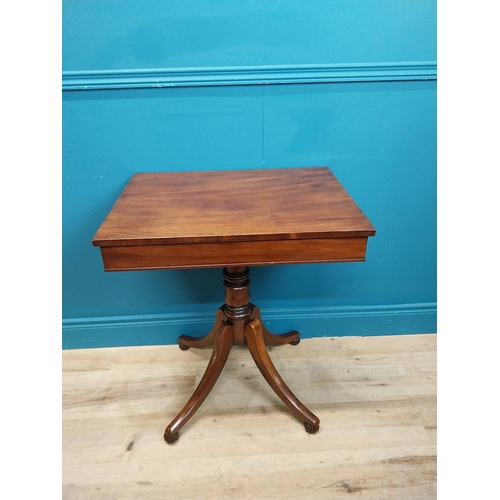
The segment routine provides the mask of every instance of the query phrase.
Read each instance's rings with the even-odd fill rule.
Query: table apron
[[[262,265],[363,261],[365,260],[367,237],[348,237],[344,238],[330,238],[265,241],[204,243],[157,245],[138,245],[107,247],[101,247],[105,271],[117,271],[157,269],[220,268],[220,267]]]

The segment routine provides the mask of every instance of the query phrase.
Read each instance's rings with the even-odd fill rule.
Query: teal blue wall
[[[63,0],[63,348],[175,343],[179,334],[205,334],[211,327],[215,310],[223,302],[222,273],[218,269],[104,273],[99,249],[91,245],[92,237],[133,173],[147,171],[216,170],[319,166],[329,166],[377,229],[376,237],[369,239],[366,263],[356,263],[258,267],[252,269],[252,300],[259,305],[270,329],[277,332],[298,328],[303,338],[327,335],[370,335],[436,332],[436,1],[365,0],[265,1],[172,1],[128,1]]]

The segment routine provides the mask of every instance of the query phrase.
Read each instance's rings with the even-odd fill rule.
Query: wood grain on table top
[[[253,241],[374,236],[375,229],[356,204],[327,167],[233,171],[140,173],[133,176],[93,239],[94,246],[115,246],[242,241]]]

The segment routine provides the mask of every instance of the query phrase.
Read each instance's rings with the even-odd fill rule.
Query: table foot
[[[304,422],[304,426],[307,433],[312,434],[316,433],[319,429],[319,425],[315,427],[315,426],[308,424],[310,423]]]
[[[303,421],[307,432],[317,432],[320,422],[319,418],[307,409],[290,390],[279,374],[271,360],[265,345],[262,325],[260,321],[255,318],[245,326],[245,342],[257,366],[268,383],[275,392],[285,404],[289,407],[291,411]],[[312,428],[312,431],[307,430]]]
[[[167,432],[164,433],[164,437],[165,441],[169,444],[172,444],[176,442],[179,438],[179,433],[177,432],[171,435],[167,434]]]
[[[215,384],[226,362],[233,344],[233,327],[227,323],[223,323],[218,328],[214,335],[214,348],[210,359],[204,374],[195,391],[184,407],[165,430],[164,437],[167,443],[172,444],[178,439],[178,432],[194,414],[201,405]]]
[[[289,344],[293,345],[297,345],[300,341],[300,336],[299,332],[294,330],[283,334],[275,334],[270,332],[265,326],[262,320],[260,310],[258,307],[252,304],[252,313],[251,318],[256,320],[260,323],[262,331],[264,342],[266,346],[277,346]]]
[[[214,346],[215,333],[221,324],[222,325],[226,318],[225,318],[222,306],[216,312],[216,316],[214,325],[210,333],[204,337],[200,338],[183,335],[178,338],[179,348],[184,351],[192,347],[195,348],[206,348]]]

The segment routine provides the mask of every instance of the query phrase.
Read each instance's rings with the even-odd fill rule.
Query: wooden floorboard
[[[63,351],[63,400],[62,417],[63,439],[63,500],[192,499],[339,499],[357,497],[375,499],[436,499],[436,334],[376,337],[346,337],[305,339],[299,345],[270,348],[270,354],[283,379],[302,402],[321,419],[321,425],[318,434],[307,434],[302,425],[267,385],[245,348],[234,347],[219,380],[203,405],[180,432],[180,439],[172,446],[163,441],[163,430],[189,398],[200,379],[210,356],[210,350],[180,351],[177,346],[130,347]]]

